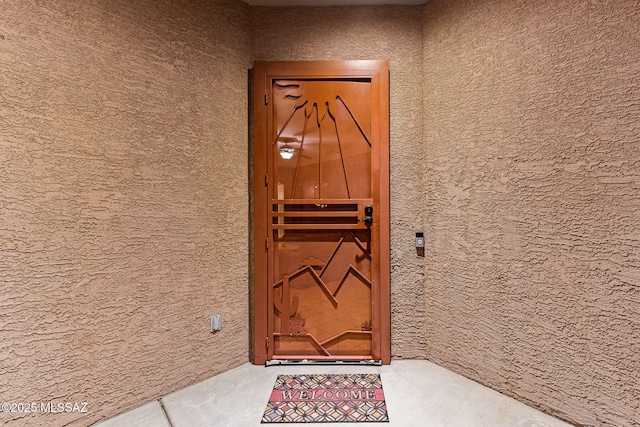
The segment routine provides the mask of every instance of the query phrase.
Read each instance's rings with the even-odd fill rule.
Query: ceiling
[[[407,5],[415,5],[426,4],[428,0],[242,0],[246,3],[257,6],[331,6],[360,5],[402,4]]]

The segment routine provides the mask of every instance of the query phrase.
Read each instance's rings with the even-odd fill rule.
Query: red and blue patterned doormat
[[[316,374],[314,375],[279,375],[276,381],[262,419],[262,423],[304,423],[369,422],[389,422],[380,374]]]

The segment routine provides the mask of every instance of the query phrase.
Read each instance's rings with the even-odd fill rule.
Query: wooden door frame
[[[268,100],[271,81],[275,79],[310,78],[363,78],[370,79],[372,92],[372,125],[373,155],[372,172],[381,178],[373,184],[374,199],[378,194],[379,202],[374,205],[374,222],[371,230],[379,236],[379,249],[375,252],[380,258],[379,269],[373,271],[373,280],[378,282],[376,289],[379,295],[373,295],[373,301],[379,301],[380,307],[372,306],[373,323],[379,327],[380,333],[379,342],[372,342],[374,357],[379,359],[385,364],[389,364],[391,359],[390,219],[389,125],[389,73],[387,60],[354,60],[350,61],[305,61],[255,62],[253,72],[254,196],[254,231],[253,338],[253,364],[265,364],[268,358],[268,304],[262,303],[268,300],[267,284],[268,253],[267,249],[268,225],[266,220],[268,204],[268,150],[270,145],[265,143],[268,131]]]

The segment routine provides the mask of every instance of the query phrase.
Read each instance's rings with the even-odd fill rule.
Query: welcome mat
[[[316,375],[279,375],[276,381],[262,419],[262,423],[293,423],[356,422],[389,422],[381,380],[379,374],[318,374]]]

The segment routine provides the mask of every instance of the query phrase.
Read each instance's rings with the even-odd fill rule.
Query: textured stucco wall
[[[640,148],[637,123],[640,116],[640,29],[637,2],[507,1],[432,0],[425,8],[400,6],[328,8],[250,8],[237,0],[137,1],[4,1],[0,25],[0,401],[87,401],[90,414],[23,417],[0,413],[5,425],[86,425],[242,363],[248,356],[247,251],[247,72],[252,60],[390,59],[391,80],[392,336],[394,358],[426,358],[574,422],[597,425],[640,425],[640,258]],[[417,258],[412,233],[424,229],[427,239],[426,258]],[[217,335],[208,333],[208,316],[223,313],[224,328]]]
[[[4,0],[0,17],[0,402],[88,402],[88,414],[28,415],[0,413],[0,424],[9,426],[86,425],[248,361],[247,254],[247,71],[251,66],[248,6],[238,1],[201,1]],[[223,314],[223,331],[211,335],[207,318],[217,313]]]
[[[252,9],[253,20],[254,60],[332,60],[355,59],[388,59],[390,70],[390,133],[391,177],[391,266],[392,308],[392,355],[396,358],[424,357],[426,346],[424,328],[424,306],[418,302],[425,300],[422,283],[423,259],[416,256],[413,233],[422,229],[422,215],[423,195],[420,178],[422,174],[422,76],[422,6],[378,6],[374,7],[286,7],[269,8],[257,7]]]
[[[428,356],[433,361],[578,424],[623,426],[640,425],[640,258],[640,8],[637,1],[596,2],[576,1],[493,1],[433,0],[426,6],[424,18],[425,88],[424,111],[427,262],[425,270]]]

